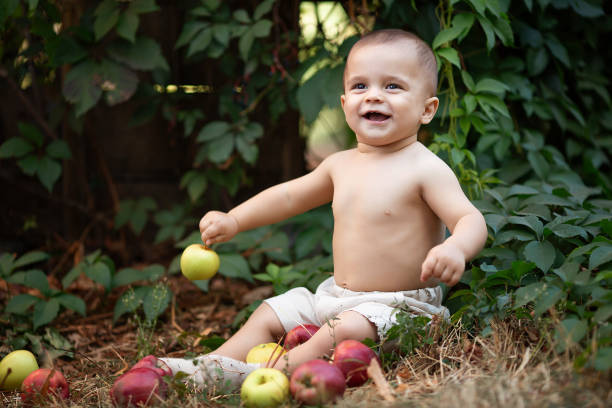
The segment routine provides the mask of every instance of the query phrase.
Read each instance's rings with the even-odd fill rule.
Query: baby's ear
[[[428,124],[434,117],[439,105],[439,99],[436,97],[429,97],[425,102],[424,106],[424,110],[422,114],[421,123],[424,124]]]
[[[345,95],[343,93],[340,97],[341,105],[342,108],[344,108],[345,99]]]

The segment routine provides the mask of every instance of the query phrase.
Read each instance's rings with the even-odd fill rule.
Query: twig
[[[367,369],[368,376],[373,380],[376,386],[378,392],[386,401],[390,402],[394,402],[395,398],[392,390],[389,384],[385,378],[381,368],[376,358],[373,358],[370,363]]]

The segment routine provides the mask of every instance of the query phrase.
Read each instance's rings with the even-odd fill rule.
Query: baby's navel
[[[391,214],[391,210],[387,209],[384,211],[384,213],[386,216],[390,216]]]

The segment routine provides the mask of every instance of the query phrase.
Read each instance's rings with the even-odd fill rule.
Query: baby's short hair
[[[436,95],[438,80],[438,69],[436,60],[433,51],[429,45],[414,33],[398,29],[381,29],[369,33],[360,38],[352,47],[351,51],[365,45],[391,43],[397,42],[399,40],[406,40],[414,42],[418,55],[422,61],[422,66],[425,74],[431,78],[431,92],[432,96]]]

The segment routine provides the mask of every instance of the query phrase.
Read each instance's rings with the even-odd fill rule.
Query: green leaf
[[[458,37],[462,32],[464,28],[463,27],[455,26],[456,27],[451,27],[443,30],[438,33],[434,39],[431,47],[435,50],[441,46],[452,41]]]
[[[92,60],[85,60],[85,61],[73,67],[66,75],[62,91],[64,96],[67,100],[75,105],[75,112],[76,116],[80,116],[94,106],[98,101],[102,94],[102,90],[99,86],[99,65]]]
[[[133,268],[124,268],[119,271],[112,279],[112,287],[115,288],[121,286],[126,285],[142,280],[146,279],[146,275],[142,270],[138,270]]]
[[[191,40],[188,49],[187,54],[187,58],[188,58],[197,53],[205,50],[210,44],[212,40],[213,36],[213,32],[211,28],[204,28]]]
[[[571,65],[569,56],[567,51],[564,45],[559,41],[557,37],[549,33],[545,35],[546,40],[545,44],[551,52],[553,56],[563,63],[568,69]]]
[[[47,156],[43,156],[38,162],[37,175],[42,184],[46,187],[49,192],[51,192],[55,183],[59,178],[61,174],[62,170],[62,166],[56,161]]]
[[[236,140],[236,147],[238,151],[245,161],[251,165],[255,165],[256,161],[257,161],[258,149],[257,145],[246,140],[242,137],[238,137]]]
[[[26,314],[27,310],[40,300],[38,297],[32,295],[24,294],[20,294],[10,299],[6,306],[5,311],[10,314],[12,313],[17,314]]]
[[[254,12],[253,16],[254,20],[258,20],[266,14],[270,12],[275,1],[276,0],[263,0],[265,1],[259,3]]]
[[[57,299],[52,298],[47,301],[40,300],[36,303],[34,307],[33,320],[33,329],[36,330],[40,327],[45,325],[53,321],[57,316],[59,311],[60,305]]]
[[[507,118],[511,118],[510,114],[505,104],[502,99],[495,95],[485,94],[479,94],[475,96],[478,103],[485,112],[491,117],[489,106],[494,109]],[[494,116],[491,118],[495,120]]]
[[[244,279],[250,282],[253,281],[247,261],[243,257],[238,254],[219,254],[220,260],[220,264],[219,273],[224,276],[232,278],[239,278]]]
[[[209,22],[204,22],[193,20],[184,24],[183,28],[179,37],[175,45],[175,49],[177,49],[191,42],[191,41],[197,33],[201,31],[209,26]]]
[[[27,140],[21,137],[12,137],[5,141],[0,147],[0,159],[4,159],[13,157],[18,158],[22,157],[31,152],[34,148],[31,143]]]
[[[253,33],[256,38],[261,38],[266,37],[269,35],[272,25],[272,21],[265,19],[263,19],[258,21],[253,25],[251,29]]]
[[[115,0],[106,0],[98,6],[95,13],[96,17],[94,23],[94,32],[96,41],[100,40],[105,35],[116,25],[119,19],[120,11]]]
[[[544,157],[540,152],[536,151],[527,151],[527,158],[531,166],[534,171],[541,179],[546,180],[550,172],[550,166]]]
[[[487,19],[479,14],[477,18],[485,34],[486,38],[486,42],[487,50],[491,51],[495,44],[495,31],[493,26],[491,22]]]
[[[612,369],[612,347],[602,347],[598,349],[595,358],[594,366],[596,370],[604,372],[609,372],[610,369]]]
[[[324,237],[326,233],[326,231],[318,226],[314,226],[299,233],[296,239],[295,246],[296,258],[299,260],[304,258],[308,255],[320,244]]]
[[[132,43],[135,41],[136,32],[138,28],[139,22],[139,18],[136,13],[132,12],[128,9],[129,10],[121,14],[118,20],[116,31],[119,36],[127,40]]]
[[[589,269],[592,270],[608,262],[612,261],[612,246],[607,245],[601,246],[595,249],[591,254],[589,260]]]
[[[200,131],[196,140],[199,142],[211,141],[225,135],[229,132],[230,128],[230,124],[226,122],[218,121],[213,121],[204,126]]]
[[[86,306],[84,301],[80,298],[74,295],[65,293],[54,297],[60,304],[66,308],[74,311],[78,313],[83,316],[87,315],[86,314]]]
[[[90,266],[86,266],[84,269],[85,274],[91,279],[96,282],[100,284],[108,291],[111,289],[112,279],[111,272],[109,268],[105,263],[101,262],[97,262]]]
[[[561,299],[566,295],[559,287],[555,286],[549,285],[538,299],[535,304],[534,311],[535,316],[539,317],[540,316],[547,311],[552,307]]]
[[[140,287],[133,290],[129,290],[123,293],[123,295],[116,301],[114,309],[113,318],[114,323],[124,314],[129,312],[133,312],[141,305],[144,298],[153,288],[146,286],[144,287]]]
[[[151,38],[147,37],[139,37],[133,44],[125,42],[114,43],[107,49],[110,56],[117,61],[127,65],[132,69],[149,71],[158,68],[169,72],[169,66],[166,61],[158,42]]]
[[[21,268],[21,267],[35,263],[41,262],[49,259],[49,255],[45,252],[41,251],[32,251],[23,255],[15,260],[12,266],[13,269]]]
[[[461,65],[459,57],[459,55],[456,49],[452,48],[448,47],[450,48],[446,48],[438,49],[436,52],[437,54],[447,60],[454,65],[461,69]]]
[[[526,54],[528,72],[530,76],[536,76],[542,73],[548,64],[549,59],[548,54],[545,48],[542,47],[535,49],[531,48],[527,50],[527,56]]]
[[[479,80],[475,87],[475,93],[487,92],[489,93],[500,94],[504,95],[503,94],[511,89],[505,84],[497,80],[490,78],[484,78]]]
[[[528,285],[523,286],[516,290],[514,294],[515,300],[514,308],[519,308],[524,306],[538,298],[543,294],[546,289],[546,283],[542,282],[536,282]]]
[[[208,184],[208,180],[205,174],[201,172],[197,171],[190,171],[184,176],[190,176],[188,182],[185,183],[191,202],[195,202],[203,195],[207,188]]]
[[[234,147],[234,135],[226,135],[225,137],[219,138],[211,142],[208,146],[208,157],[211,162],[216,163],[222,163],[226,161],[230,156],[233,151]]]
[[[464,70],[461,71],[461,76],[464,84],[468,89],[470,92],[474,92],[475,87],[475,83],[472,77],[469,73],[468,71]],[[466,96],[468,95],[470,94],[466,94]],[[475,103],[474,101],[474,105],[475,107]],[[471,111],[467,112],[470,113]],[[465,100],[465,95],[464,98]]]
[[[554,246],[548,241],[532,241],[525,247],[524,251],[524,255],[527,260],[535,263],[543,272],[547,272],[553,264],[556,255]]]
[[[63,140],[56,139],[52,141],[46,148],[47,155],[55,159],[61,160],[64,159],[69,159],[72,157],[71,154],[70,149],[67,143]]]
[[[247,24],[251,22],[251,20],[246,10],[242,9],[237,9],[239,10],[234,11],[233,16],[235,20],[241,23]]]
[[[166,285],[158,284],[153,287],[147,294],[143,300],[143,307],[146,319],[151,322],[156,319],[167,309],[172,297],[172,293]]]
[[[37,289],[45,295],[49,296],[51,292],[46,274],[40,270],[36,269],[34,270],[30,270],[25,272],[23,284],[28,287]]]
[[[582,340],[588,332],[588,324],[586,320],[581,320],[574,317],[569,317],[561,322],[555,329],[555,339],[557,342],[557,351],[563,351]]]
[[[610,319],[612,316],[612,303],[608,303],[599,307],[593,316],[593,320],[598,323],[603,324],[610,321]]]
[[[238,44],[239,50],[240,55],[243,61],[247,61],[249,53],[255,38],[255,35],[251,27],[244,33],[240,39]]]
[[[572,0],[568,2],[575,12],[583,17],[590,18],[599,17],[604,15],[603,9],[598,5],[593,4],[584,0]]]
[[[156,0],[131,0],[128,10],[134,13],[139,14],[154,12],[159,10],[159,8],[156,4]]]
[[[536,233],[537,238],[540,239],[542,236],[544,228],[543,223],[535,216],[529,215],[531,216],[526,216],[522,217],[518,216],[511,216],[507,218],[507,221],[512,224],[522,225],[526,226]]]

